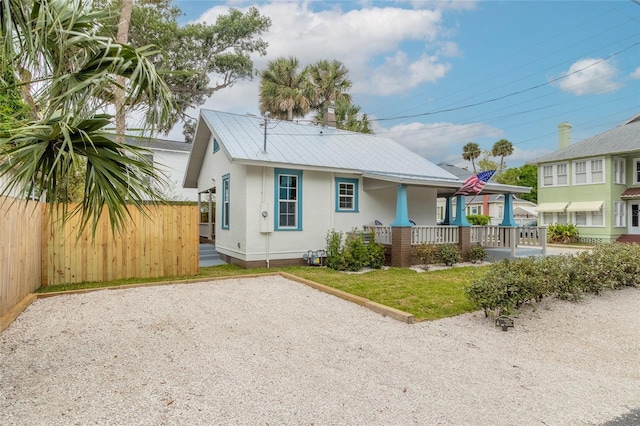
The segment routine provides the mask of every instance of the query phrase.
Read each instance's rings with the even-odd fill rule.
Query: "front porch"
[[[460,226],[446,225],[426,226],[418,225],[407,227],[368,225],[363,227],[365,232],[373,232],[375,241],[386,246],[391,255],[391,266],[406,267],[411,266],[414,247],[423,244],[458,244],[463,254],[472,245],[478,244],[486,248],[490,260],[500,260],[505,258],[522,257],[537,255],[547,255],[547,227],[499,226]]]

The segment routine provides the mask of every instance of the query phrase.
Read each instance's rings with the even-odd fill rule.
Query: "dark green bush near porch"
[[[485,248],[479,244],[475,244],[477,245],[472,246],[467,250],[466,257],[471,263],[481,262],[487,257],[487,253]]]
[[[327,257],[326,264],[329,268],[340,271],[357,271],[364,267],[370,267],[376,269],[381,268],[384,263],[385,255],[384,246],[375,242],[374,233],[369,234],[369,243],[365,243],[362,232],[354,232],[349,234],[343,243],[343,234],[340,232],[330,231],[327,235],[326,239],[327,247],[326,245]]]
[[[416,257],[423,265],[427,265],[439,263],[443,263],[448,266],[450,266],[461,261],[461,254],[459,246],[454,244],[421,244],[416,247],[414,252]]]
[[[515,313],[524,304],[539,301],[544,297],[551,296],[566,300],[577,301],[586,293],[598,294],[602,291],[640,285],[640,244],[603,244],[597,246],[590,252],[583,252],[576,256],[565,255],[539,258],[533,257],[510,260],[506,259],[496,264],[481,278],[474,281],[465,291],[469,300],[484,311],[486,315],[509,315]]]

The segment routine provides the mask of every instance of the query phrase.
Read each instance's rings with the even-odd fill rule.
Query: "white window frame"
[[[546,187],[565,186],[569,185],[568,173],[569,167],[567,162],[561,162],[563,163],[546,164],[539,167],[540,172],[539,181],[541,187]],[[561,176],[566,176],[565,183],[559,183],[560,179],[558,178]],[[551,178],[551,183],[546,183],[544,178]],[[562,167],[565,173],[559,174]]]
[[[614,177],[614,184],[626,184],[626,159],[621,157],[613,157]]]
[[[584,212],[576,211],[571,214],[571,220],[573,224],[579,227],[601,228],[605,227],[605,212],[604,207],[597,212],[601,213],[598,216],[602,217],[602,224],[594,224],[593,217],[595,212],[588,211]],[[585,223],[578,224],[577,217],[579,215],[583,215],[585,218]]]
[[[222,184],[222,200],[221,223],[221,229],[227,230],[230,229],[230,174],[226,174],[221,178]]]
[[[634,184],[640,184],[640,158],[635,158],[633,161],[633,180]]]
[[[572,162],[572,176],[574,185],[578,185],[601,184],[606,183],[606,163],[603,157],[595,157]],[[594,173],[601,173],[603,179],[599,180],[594,180],[593,177]],[[585,174],[585,182],[578,182],[578,174]],[[580,165],[584,163],[584,172],[578,173],[578,165]],[[601,166],[601,169],[597,169],[595,165],[598,161]]]
[[[613,206],[614,204],[614,220],[613,227],[622,227],[626,228],[627,226],[626,213],[627,215],[627,203],[624,201],[614,201]]]

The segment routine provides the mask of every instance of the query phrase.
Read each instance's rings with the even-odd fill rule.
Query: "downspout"
[[[266,181],[266,166],[263,166],[262,175],[262,187],[261,200],[261,204],[265,204]],[[270,247],[269,242],[270,233],[266,231],[266,252],[265,256],[266,268],[269,269],[270,267]],[[265,127],[265,135],[266,133],[266,125]],[[266,135],[265,137],[265,144],[266,142]],[[269,220],[273,220],[271,217]]]

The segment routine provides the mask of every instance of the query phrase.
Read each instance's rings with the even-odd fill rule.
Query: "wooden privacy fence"
[[[110,227],[106,207],[94,236],[89,225],[79,237],[80,217],[69,218],[63,223],[54,211],[53,217],[47,206],[43,206],[42,285],[50,285],[76,283],[90,281],[108,281],[127,278],[152,278],[166,276],[195,275],[199,272],[199,239],[198,232],[199,218],[197,205],[160,205],[145,207],[146,216],[134,208],[130,209],[131,218],[121,234],[113,233]]]
[[[22,300],[41,286],[42,211],[40,203],[33,201],[28,202],[0,196],[0,331],[14,319],[5,316]]]

